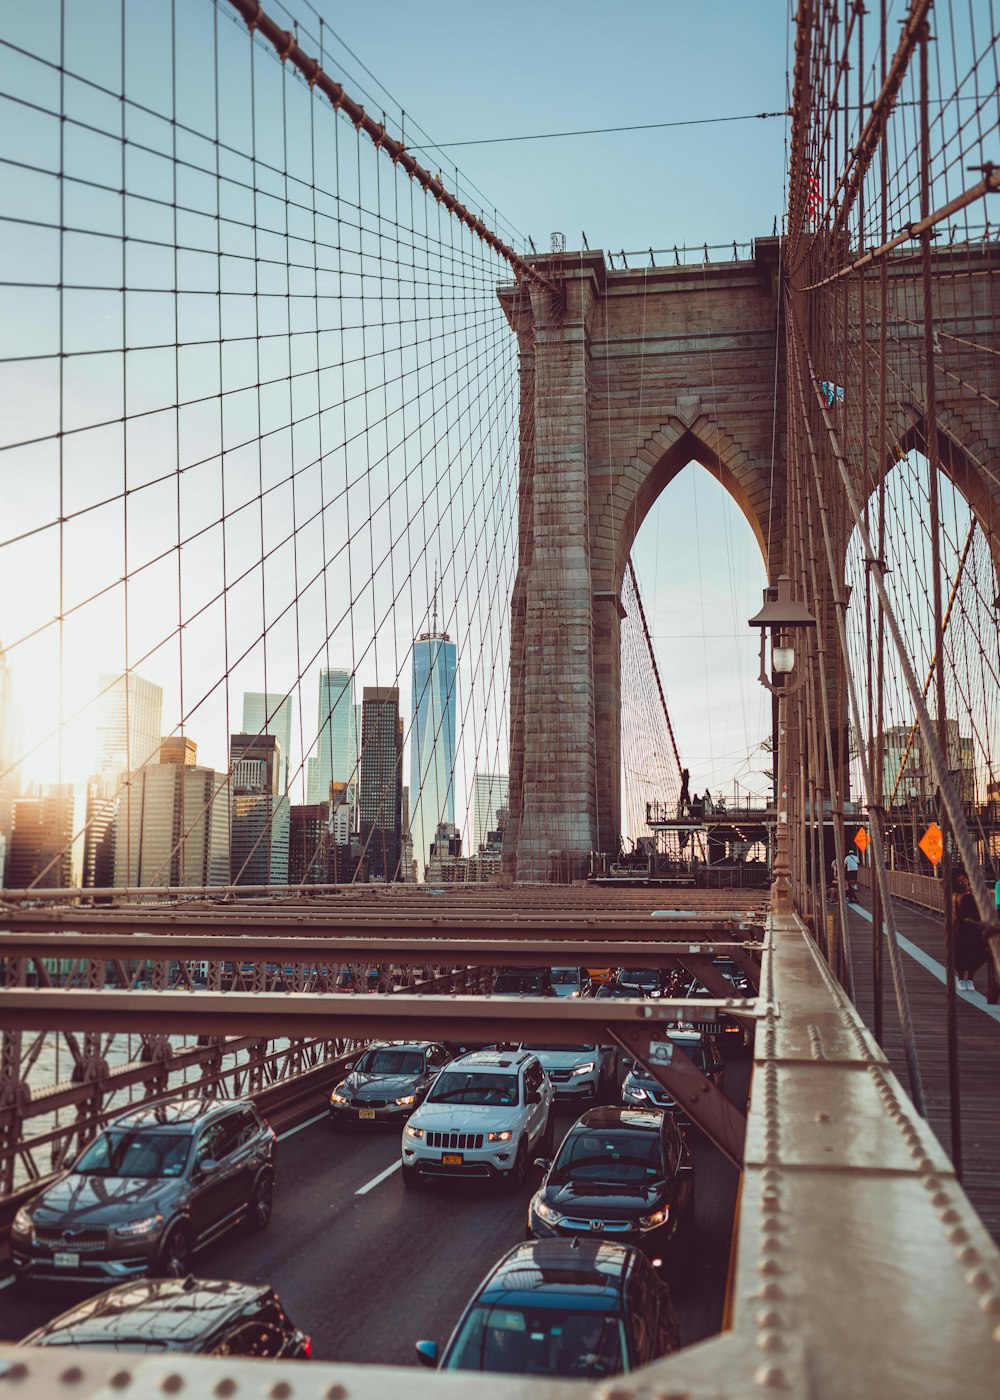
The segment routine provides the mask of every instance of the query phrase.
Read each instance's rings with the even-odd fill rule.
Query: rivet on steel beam
[[[943,1208],[951,1203],[951,1199],[947,1192],[940,1190],[931,1198],[931,1204],[938,1208]]]
[[[773,1280],[769,1280],[761,1285],[757,1292],[757,1296],[768,1301],[783,1301],[786,1296],[782,1286],[777,1282]]]
[[[782,1269],[777,1260],[770,1258],[766,1258],[761,1260],[758,1266],[758,1271],[763,1274],[770,1275],[776,1275],[782,1273]]]
[[[225,1397],[231,1396],[237,1389],[237,1383],[232,1377],[224,1377],[218,1381],[214,1388],[214,1394]]]
[[[346,1400],[348,1393],[346,1387],[336,1382],[325,1391],[325,1400]]]
[[[954,1224],[960,1221],[961,1217],[959,1212],[952,1207],[948,1207],[939,1212],[939,1219],[945,1224]]]
[[[764,1331],[757,1338],[757,1345],[759,1349],[770,1352],[775,1352],[784,1350],[784,1341],[778,1333],[773,1331]]]
[[[162,1381],[160,1387],[165,1393],[174,1394],[180,1391],[183,1387],[185,1382],[182,1376],[177,1373],[169,1373]]]
[[[121,1370],[114,1373],[109,1380],[109,1385],[115,1389],[125,1389],[131,1384],[132,1378],[131,1373],[126,1370]]]
[[[966,1273],[966,1282],[971,1286],[978,1289],[984,1289],[989,1287],[993,1284],[993,1279],[987,1270],[983,1268],[975,1268]]]
[[[760,1247],[762,1253],[767,1254],[774,1254],[780,1252],[782,1247],[780,1240],[771,1235],[769,1235],[762,1240]]]
[[[941,1185],[940,1178],[935,1175],[931,1174],[922,1179],[922,1183],[927,1190],[934,1191],[940,1189]]]
[[[957,1252],[957,1258],[962,1264],[970,1266],[979,1262],[981,1256],[974,1245],[970,1244],[960,1248]]]
[[[780,1232],[782,1227],[780,1222],[774,1214],[768,1214],[763,1217],[761,1223],[761,1230],[772,1234]]]
[[[765,1365],[759,1368],[755,1374],[754,1379],[759,1385],[771,1388],[784,1388],[787,1383],[786,1373],[779,1366]]]
[[[286,1400],[292,1393],[292,1385],[287,1381],[282,1380],[275,1383],[270,1389],[268,1393],[272,1400]]]
[[[775,1308],[765,1308],[758,1311],[756,1318],[758,1326],[764,1328],[782,1328],[785,1324],[782,1315]]]
[[[983,1311],[990,1314],[1000,1314],[1000,1292],[994,1291],[990,1291],[985,1293],[979,1298],[978,1303],[979,1308]]]
[[[948,1238],[953,1244],[958,1245],[966,1243],[969,1239],[968,1231],[963,1226],[959,1225],[948,1231]]]
[[[82,1369],[78,1366],[71,1366],[60,1374],[59,1379],[65,1384],[76,1384],[82,1380],[84,1374]]]
[[[22,1362],[14,1362],[12,1363],[0,1363],[0,1378],[8,1380],[20,1380],[26,1377],[29,1373],[27,1365]]]

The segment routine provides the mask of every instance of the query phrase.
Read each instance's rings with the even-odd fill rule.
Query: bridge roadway
[[[495,1261],[524,1235],[527,1205],[540,1177],[536,1169],[519,1194],[504,1194],[468,1183],[451,1189],[436,1185],[419,1192],[404,1190],[398,1170],[400,1133],[390,1130],[334,1130],[325,1115],[281,1134],[274,1215],[267,1230],[259,1234],[232,1232],[198,1255],[193,1269],[198,1275],[270,1284],[276,1289],[294,1322],[312,1336],[315,1359],[416,1365],[413,1343],[423,1336],[445,1341],[470,1294]],[[684,1344],[713,1335],[720,1330],[739,1173],[695,1130],[690,1139],[696,1162],[697,1245],[683,1263],[667,1271]],[[6,1276],[0,1284],[0,1341],[15,1341],[88,1294],[80,1288],[52,1286],[26,1292]],[[727,1060],[725,1090],[742,1109],[747,1094],[749,1059]],[[585,1106],[560,1104],[557,1113],[557,1141]]]

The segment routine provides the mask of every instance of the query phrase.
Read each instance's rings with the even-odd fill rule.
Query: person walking
[[[846,896],[849,901],[857,902],[859,860],[857,855],[853,850],[849,850],[844,859],[844,865],[847,889]]]
[[[952,894],[954,954],[956,981],[959,990],[974,990],[974,975],[986,959],[986,945],[979,926],[979,913],[967,874],[962,869],[955,869],[952,876]]]

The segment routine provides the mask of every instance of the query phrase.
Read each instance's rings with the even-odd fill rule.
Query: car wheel
[[[405,1188],[417,1190],[422,1189],[424,1182],[420,1172],[417,1168],[403,1165],[401,1169],[401,1175],[403,1184]]]
[[[161,1277],[180,1279],[185,1278],[189,1272],[191,1250],[188,1229],[184,1223],[178,1223],[170,1231],[161,1249],[156,1273]]]
[[[264,1172],[256,1180],[249,1205],[249,1213],[248,1218],[251,1228],[255,1230],[262,1230],[268,1225],[272,1215],[273,1203],[274,1177],[270,1172]]]
[[[527,1168],[527,1143],[523,1137],[517,1151],[514,1166],[508,1174],[506,1182],[508,1188],[512,1193],[521,1189],[525,1183]]]

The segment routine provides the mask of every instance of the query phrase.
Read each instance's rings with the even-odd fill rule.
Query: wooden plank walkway
[[[959,995],[957,1015],[960,1071],[959,1090],[962,1125],[963,1187],[995,1241],[1000,1242],[1000,1007],[985,1005],[986,970],[982,967],[975,978],[977,998]],[[941,915],[907,906],[896,899],[894,906],[898,933],[912,945],[912,951],[903,950],[902,959],[930,1123],[944,1149],[952,1156],[943,968],[945,955]],[[872,926],[869,918],[853,909],[850,918],[851,951],[859,1012],[871,1027],[873,1017]],[[888,959],[884,953],[884,1049],[902,1086],[910,1089]],[[941,969],[939,976],[913,955],[918,951]],[[870,893],[862,890],[861,909],[870,912]]]

